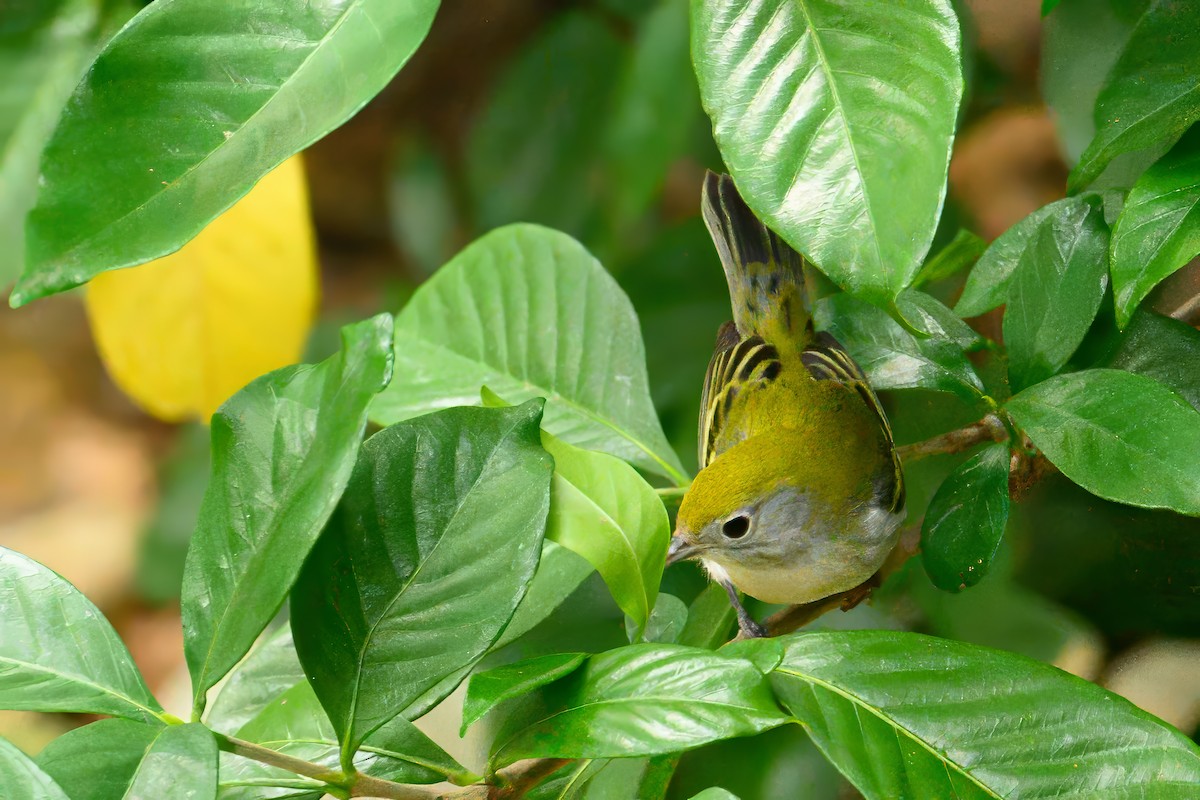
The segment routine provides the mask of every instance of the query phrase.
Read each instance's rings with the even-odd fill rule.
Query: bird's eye
[[[745,536],[749,532],[750,526],[750,518],[743,514],[739,514],[725,521],[722,526],[722,532],[725,537],[731,539],[739,539]]]

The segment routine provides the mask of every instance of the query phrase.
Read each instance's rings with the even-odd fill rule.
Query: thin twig
[[[927,440],[904,446],[897,449],[902,462],[913,461],[930,455],[962,452],[978,444],[989,441],[1006,441],[1009,437],[1009,432],[1003,421],[996,415],[990,414],[978,422]]]

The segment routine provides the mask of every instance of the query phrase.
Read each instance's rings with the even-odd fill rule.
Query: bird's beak
[[[666,561],[666,565],[670,565],[679,561],[688,559],[696,555],[698,548],[694,545],[688,543],[683,536],[677,534],[672,537],[669,548]]]

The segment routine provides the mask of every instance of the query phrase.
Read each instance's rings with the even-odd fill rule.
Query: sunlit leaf
[[[206,692],[245,655],[282,605],[310,549],[337,505],[355,462],[365,427],[368,403],[390,379],[392,318],[386,314],[343,328],[343,351],[318,364],[290,367],[262,377],[239,392],[214,415],[212,426],[213,471],[186,562],[182,601],[185,652],[192,677],[195,709],[204,709]]]
[[[124,797],[149,747],[154,743],[161,729],[125,719],[105,719],[71,730],[50,742],[35,761],[63,790],[70,800],[111,800]]]
[[[854,0],[765,0],[710,0],[692,3],[692,53],[705,107],[712,119],[715,139],[742,195],[756,213],[845,290],[885,307],[912,281],[930,245],[944,197],[949,156],[963,84],[959,25],[949,0],[913,0],[903,3],[867,3]]]
[[[8,795],[23,800],[76,800],[70,797],[27,756],[13,744],[0,737],[0,785]]]
[[[0,708],[106,714],[155,723],[162,709],[150,692],[123,642],[97,608],[78,590],[48,568],[19,553],[0,546]]]
[[[315,312],[317,289],[316,261],[302,166],[295,158],[264,178],[251,192],[180,251],[148,265],[101,274],[88,287],[87,306],[94,337],[107,370],[119,386],[149,412],[165,420],[207,419],[223,401],[256,376],[299,360]]]
[[[1006,409],[1048,459],[1075,483],[1103,498],[1142,507],[1171,509],[1185,514],[1200,515],[1200,413],[1171,390],[1150,378],[1120,370],[1097,369],[1057,376],[1020,392],[1006,403]]]
[[[268,172],[345,121],[386,85],[426,36],[439,0],[315,0],[301,4],[239,0],[215,5],[207,0],[177,0],[152,4],[107,45],[71,99],[44,154],[40,195],[28,223],[26,272],[10,300],[18,304],[83,283],[103,270],[136,265],[175,251],[242,196]]]

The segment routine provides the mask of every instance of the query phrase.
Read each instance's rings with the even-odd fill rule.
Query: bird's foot
[[[744,638],[765,638],[769,635],[766,628],[753,619],[742,603],[737,590],[731,582],[721,581],[721,585],[725,588],[738,619],[739,630]]]

